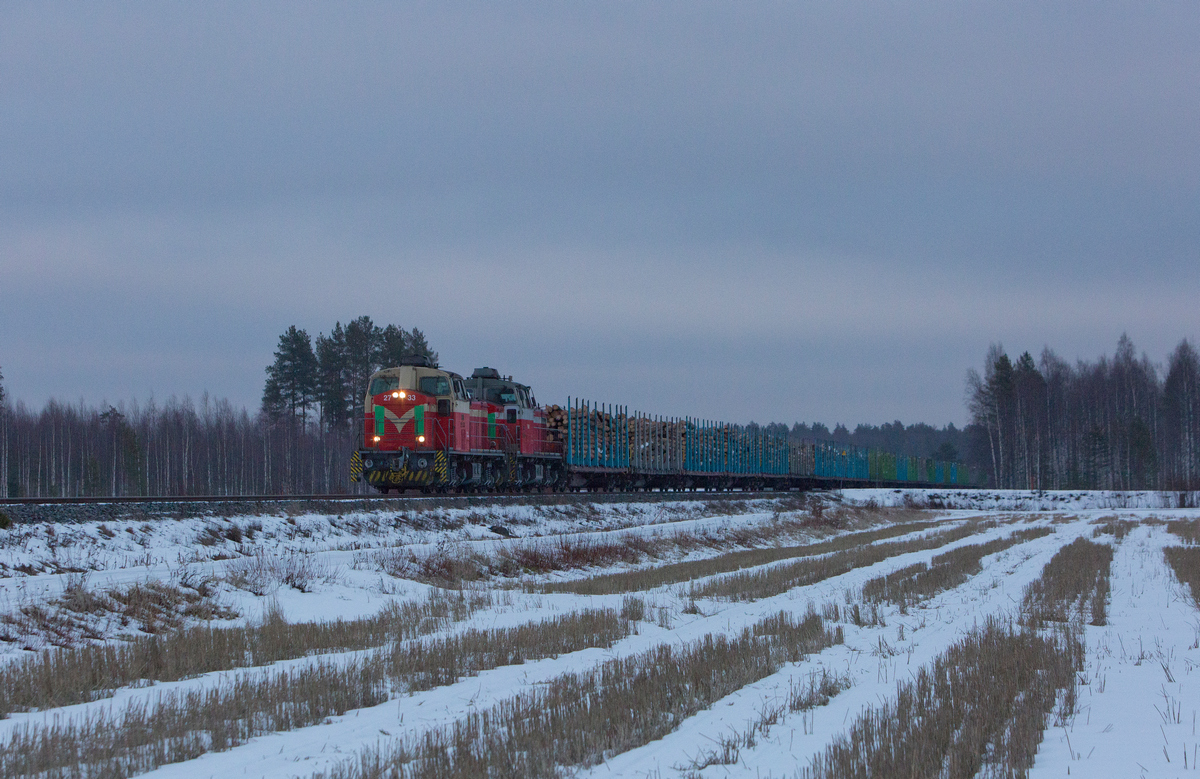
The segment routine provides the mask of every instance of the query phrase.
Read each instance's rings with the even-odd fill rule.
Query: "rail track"
[[[469,501],[473,503],[489,503],[499,501],[572,502],[583,499],[622,500],[719,499],[723,498],[778,497],[789,492],[773,490],[742,490],[704,491],[670,490],[638,491],[603,491],[595,490],[554,493],[518,492],[496,492],[463,494],[363,495],[331,494],[280,495],[180,496],[125,496],[0,498],[0,505],[175,504],[184,503],[277,503],[318,502],[384,504],[398,502],[438,502]]]

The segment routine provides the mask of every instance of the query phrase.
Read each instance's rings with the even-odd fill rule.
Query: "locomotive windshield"
[[[489,387],[484,390],[484,395],[487,402],[502,405],[516,404],[518,402],[516,392],[512,387]]]
[[[419,391],[424,394],[441,396],[451,394],[450,383],[448,378],[444,376],[427,376],[419,378]]]
[[[376,395],[394,390],[399,388],[399,378],[390,376],[378,376],[371,380],[369,391],[369,395]]]

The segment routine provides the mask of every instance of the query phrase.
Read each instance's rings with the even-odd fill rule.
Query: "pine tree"
[[[352,320],[346,325],[344,333],[344,379],[343,390],[348,402],[352,419],[358,419],[363,414],[363,401],[371,374],[380,367],[379,359],[383,340],[383,330],[373,323],[369,316],[364,315]]]
[[[262,401],[262,409],[265,414],[273,419],[277,419],[283,416],[287,409],[287,405],[281,384],[272,371],[273,366],[269,366],[267,370],[268,376],[265,383]]]
[[[395,325],[389,325],[381,330],[376,327],[374,337],[377,348],[375,360],[377,367],[387,367],[399,365],[403,358],[413,355],[426,356],[434,366],[438,366],[438,354],[429,347],[426,337],[420,329],[416,328],[409,332]]]
[[[389,324],[381,333],[377,362],[382,367],[399,366],[403,357],[411,352],[412,336],[399,326]]]
[[[339,321],[330,332],[329,336],[318,335],[315,352],[318,365],[318,399],[321,409],[322,420],[327,429],[343,429],[350,419],[350,407],[346,387],[346,363],[345,330]]]
[[[431,349],[423,332],[419,329],[414,327],[410,334],[409,353],[421,355],[427,357],[435,368],[439,363],[439,358],[437,353]]]
[[[959,453],[957,447],[952,443],[946,440],[931,454],[934,459],[946,462],[957,462],[959,458]]]
[[[268,377],[264,390],[263,408],[269,415],[277,417],[285,412],[304,421],[307,417],[310,405],[316,400],[317,392],[318,366],[307,331],[297,329],[293,324],[280,338],[278,349],[275,353],[275,362],[266,369]]]

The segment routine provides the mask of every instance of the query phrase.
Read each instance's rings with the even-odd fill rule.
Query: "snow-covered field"
[[[420,601],[437,589],[432,584],[394,575],[432,558],[494,560],[532,548],[566,550],[625,543],[651,556],[520,576],[486,575],[464,585],[477,607],[416,641],[536,622],[586,609],[628,609],[631,594],[644,605],[631,634],[612,643],[493,668],[421,691],[391,690],[385,702],[325,717],[317,724],[252,737],[238,746],[162,766],[147,774],[160,777],[309,776],[341,765],[368,749],[407,743],[549,683],[567,672],[584,673],[611,659],[633,657],[663,645],[685,647],[710,635],[732,636],[781,610],[800,618],[812,610],[843,631],[844,639],[742,687],[676,723],[669,734],[575,771],[585,777],[796,777],[865,710],[895,698],[897,688],[992,615],[1016,620],[1024,589],[1062,547],[1080,537],[1115,546],[1106,626],[1083,625],[1087,656],[1078,677],[1078,703],[1070,716],[1050,716],[1031,776],[1160,777],[1198,775],[1200,671],[1200,609],[1164,562],[1162,547],[1181,543],[1162,521],[1200,518],[1200,510],[1174,507],[1187,500],[1176,494],[859,490],[801,504],[794,499],[498,508],[336,516],[265,516],[57,526],[17,525],[0,533],[0,666],[12,670],[27,658],[58,645],[112,642],[199,623],[221,626],[256,624],[272,613],[292,623],[368,617],[395,601]],[[937,520],[937,525],[864,543],[887,544],[966,525],[978,531],[930,548],[908,551],[754,601],[696,597],[691,588],[728,574],[709,575],[640,591],[587,595],[545,590],[541,585],[587,579],[602,574],[713,558],[740,549],[826,541],[848,532],[878,530],[897,520]],[[0,721],[0,752],[14,735],[49,722],[81,722],[104,714],[117,722],[130,705],[154,706],[170,694],[222,688],[319,664],[354,663],[375,650],[357,649],[281,660],[265,666],[219,670],[180,680],[132,683],[99,700],[13,713]],[[906,608],[884,601],[870,620],[848,618],[865,582],[950,551],[1042,526],[1051,532],[982,558],[982,569],[958,585]],[[824,672],[843,687],[825,704],[791,713],[782,702]],[[158,583],[172,592],[153,608],[126,606],[125,592]],[[1111,518],[1136,523],[1123,538],[1096,532]],[[760,566],[782,567],[788,558]]]

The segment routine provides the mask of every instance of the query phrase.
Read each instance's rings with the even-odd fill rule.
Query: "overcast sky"
[[[1200,5],[1195,2],[645,3],[56,3],[0,3],[0,367],[10,394],[36,408],[50,397],[91,403],[207,392],[255,409],[279,334],[293,323],[314,335],[357,316],[424,330],[446,367],[463,373],[487,363],[532,385],[543,403],[580,395],[650,411],[737,421],[964,422],[963,375],[998,340],[1013,354],[1050,345],[1069,360],[1111,354],[1122,331],[1158,362],[1182,339],[1200,337]]]

